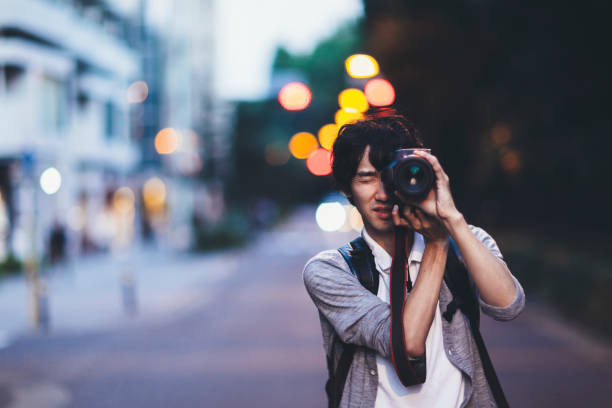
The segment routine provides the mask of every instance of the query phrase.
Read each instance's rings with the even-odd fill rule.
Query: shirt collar
[[[362,230],[362,236],[372,252],[378,270],[384,273],[389,273],[392,263],[392,256],[368,234],[364,227]],[[412,248],[408,258],[408,265],[412,262],[421,263],[425,247],[425,241],[423,236],[415,231],[414,234],[414,239]]]

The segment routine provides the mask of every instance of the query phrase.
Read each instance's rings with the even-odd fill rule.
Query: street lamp
[[[39,182],[41,188],[46,194],[51,195],[55,194],[60,188],[62,183],[62,178],[60,172],[54,167],[49,167],[41,174]]]

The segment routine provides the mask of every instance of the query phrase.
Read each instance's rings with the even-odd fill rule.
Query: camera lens
[[[414,154],[415,149],[398,149],[393,154],[392,160],[383,170],[381,174],[382,181],[388,194],[392,197],[395,190],[401,193],[404,197],[419,200],[424,198],[432,188],[435,180],[433,169],[427,160]],[[419,149],[430,153],[429,149]]]
[[[434,177],[431,167],[427,161],[419,157],[411,156],[397,163],[393,176],[394,182],[398,191],[404,195],[415,198],[420,198],[425,196],[429,191],[433,185]]]

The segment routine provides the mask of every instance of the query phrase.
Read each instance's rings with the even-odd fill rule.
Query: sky
[[[269,82],[272,62],[277,46],[283,46],[293,53],[309,54],[319,42],[333,34],[343,24],[362,16],[364,10],[360,0],[213,0],[215,12],[215,91],[221,98],[231,100],[254,100],[267,96],[269,89]],[[174,3],[186,0],[145,0],[147,5],[148,20],[162,29],[168,25],[167,18]],[[116,8],[128,14],[136,13],[141,0],[105,0]]]
[[[225,99],[238,99],[245,100],[263,98],[268,92],[271,66],[277,45],[281,45],[294,53],[308,54],[313,50],[317,43],[333,34],[342,24],[360,17],[363,13],[361,0],[217,0],[215,13],[217,38],[216,63],[217,81],[217,94]]]

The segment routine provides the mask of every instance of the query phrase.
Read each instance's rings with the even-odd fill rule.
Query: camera
[[[399,149],[394,151],[391,162],[382,170],[381,176],[384,187],[390,197],[395,197],[394,191],[398,191],[402,195],[408,198],[419,200],[424,199],[433,186],[435,179],[435,175],[432,167],[428,161],[414,154],[415,151],[423,151],[430,153],[431,149],[421,148],[414,148],[410,149]]]

